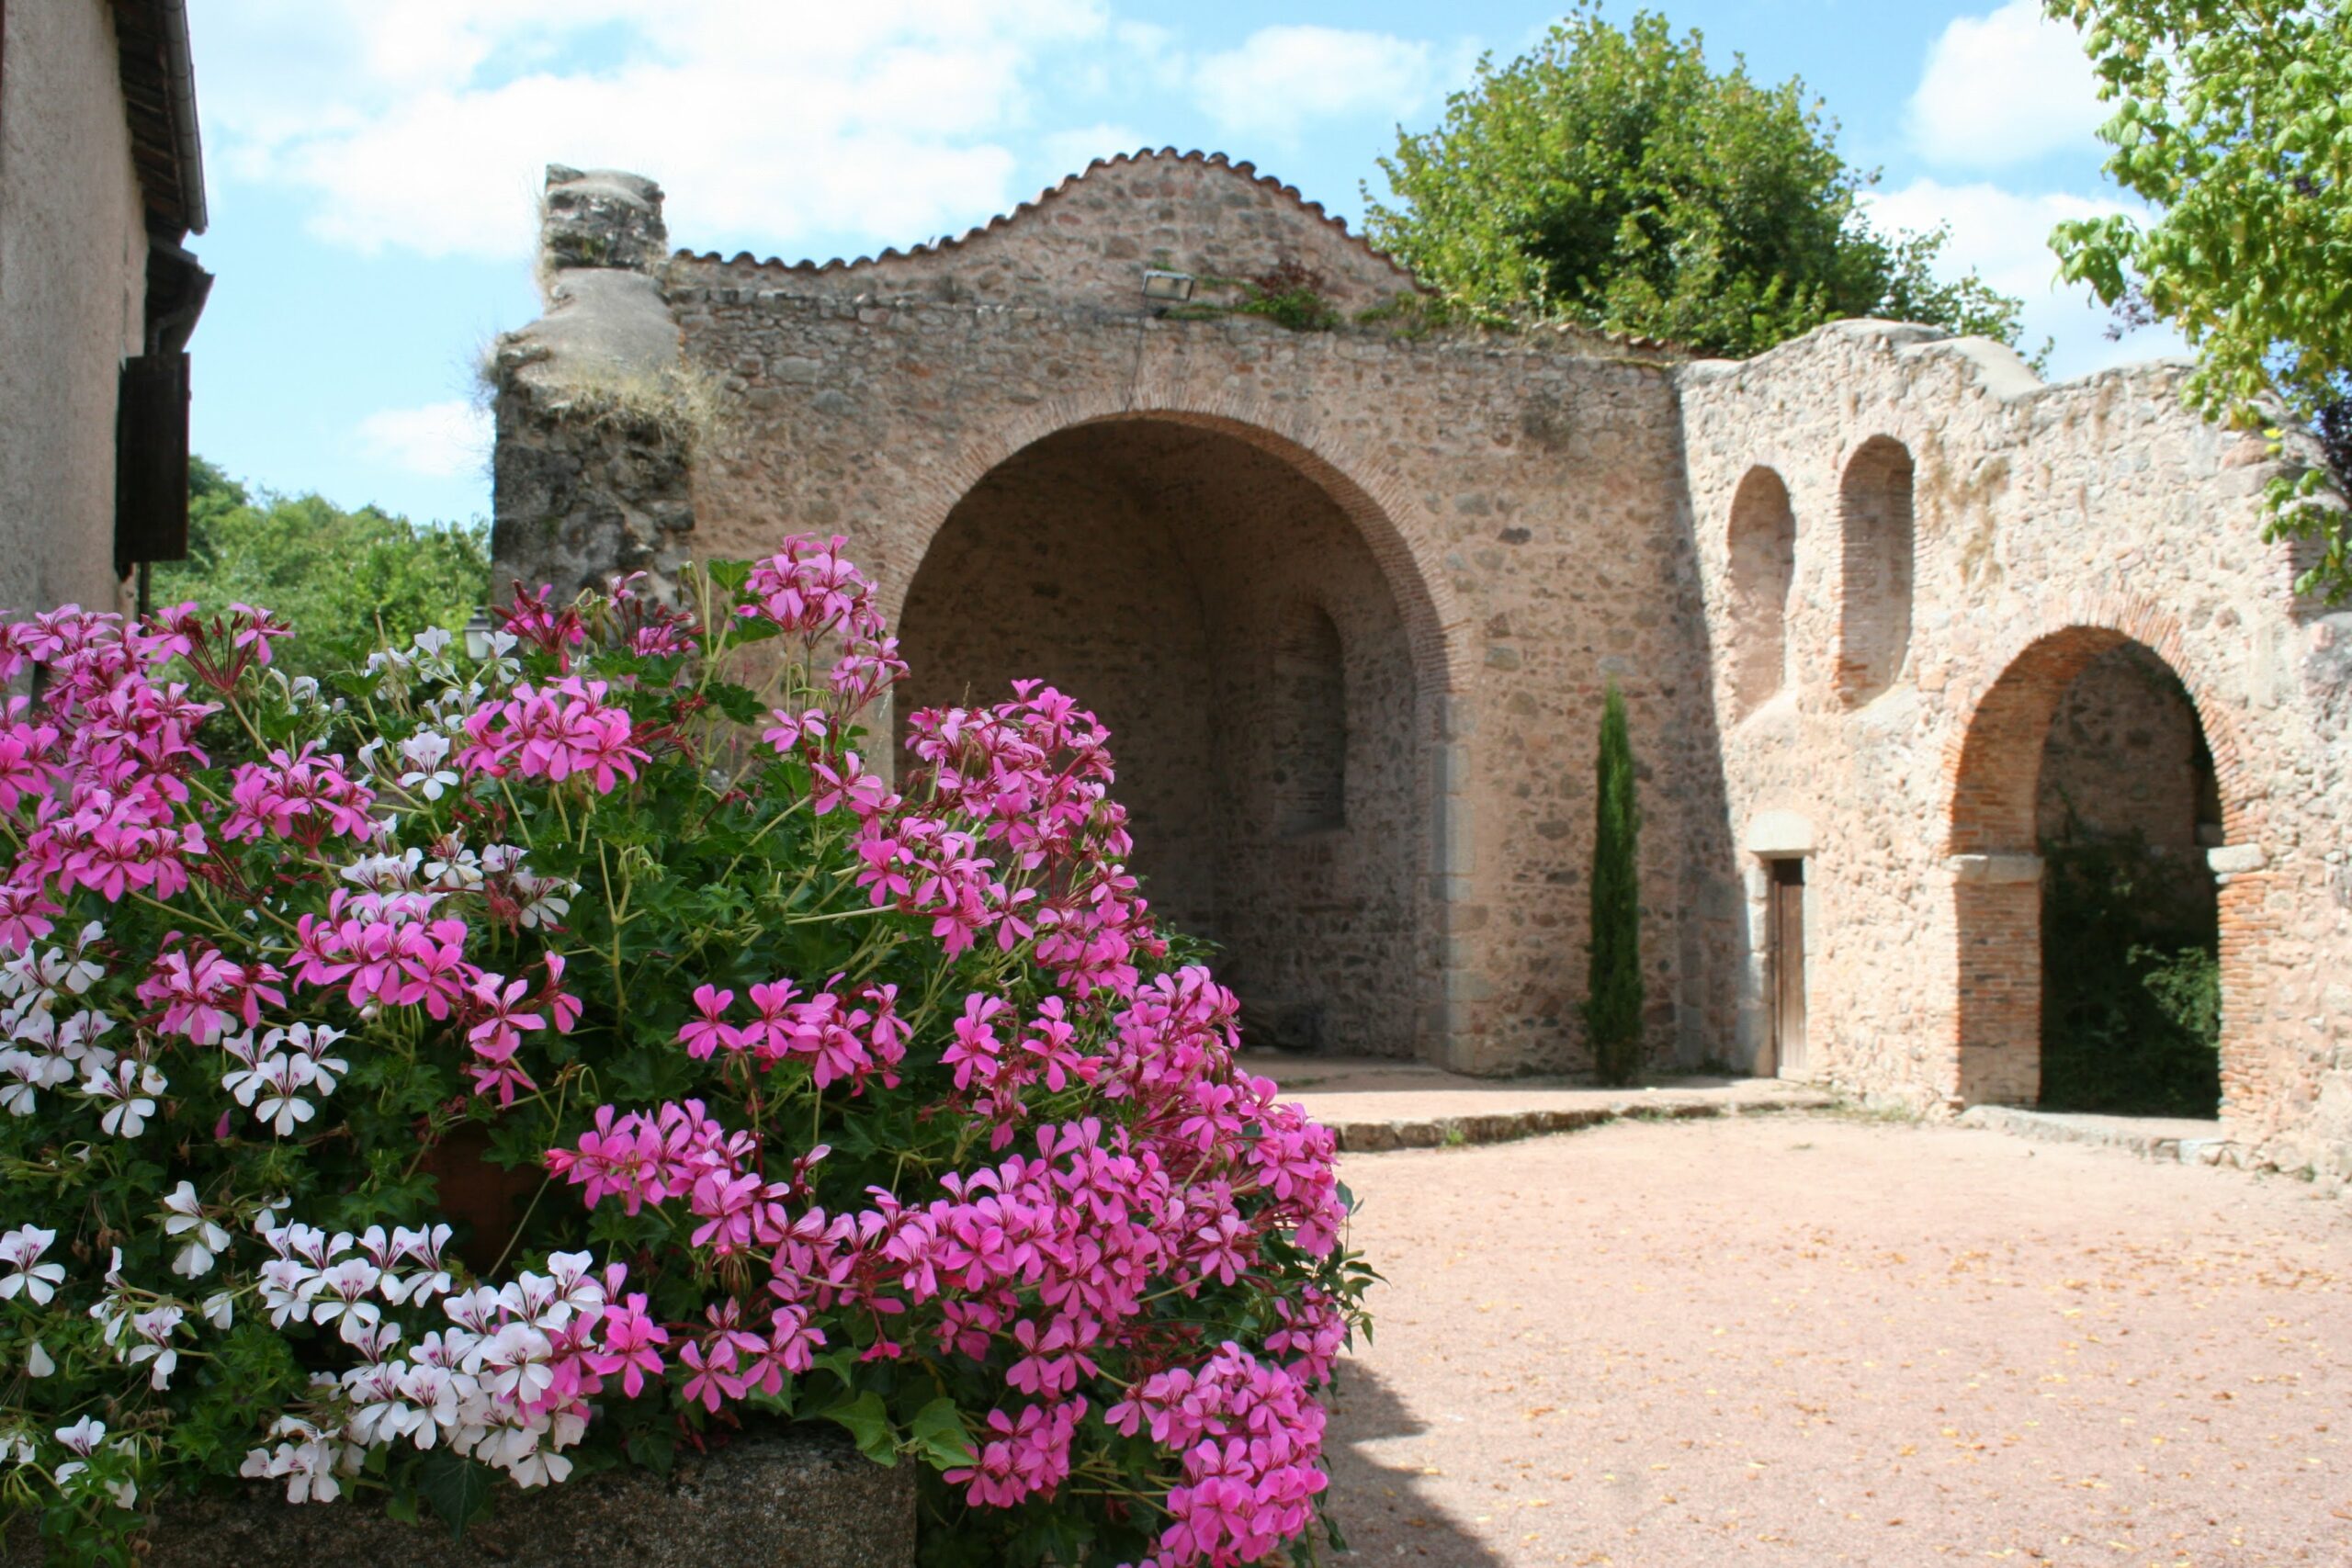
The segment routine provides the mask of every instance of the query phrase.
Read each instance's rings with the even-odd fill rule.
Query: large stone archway
[[[992,467],[954,503],[910,578],[898,624],[911,672],[899,708],[998,699],[1012,678],[1043,678],[1096,712],[1110,728],[1147,892],[1167,923],[1219,943],[1221,973],[1241,997],[1252,1042],[1304,1050],[1402,1056],[1436,1050],[1443,1029],[1443,981],[1436,942],[1446,895],[1436,770],[1443,669],[1417,650],[1412,613],[1427,592],[1381,560],[1348,498],[1260,431],[1160,415],[1079,423],[1033,441]]]
[[[2084,686],[2137,667],[2177,676],[2192,733],[2180,748],[2184,769],[2193,741],[2205,777],[2181,780],[2184,788],[2213,794],[2216,837],[2241,845],[2249,825],[2230,787],[2235,748],[2178,657],[2177,636],[2143,638],[2105,625],[2074,625],[2040,636],[2014,656],[1975,705],[1954,761],[1947,840],[1957,943],[1954,1005],[1956,1097],[1965,1101],[2030,1105],[2041,1098],[2043,1032],[2043,834],[2051,829],[2054,795],[2044,765],[2065,751],[2064,735],[2053,746],[2053,729],[2064,707],[2084,699]],[[2252,1045],[2241,1022],[2239,987],[2255,963],[2242,934],[2252,929],[2242,908],[2257,894],[2224,877],[2221,890],[2223,1086],[2246,1079]],[[2112,783],[2116,760],[2075,753],[2098,770],[2085,776],[2095,784]],[[2129,820],[2132,804],[2111,795],[2099,807],[2119,823]],[[2205,851],[2191,833],[2177,849],[2201,856]]]

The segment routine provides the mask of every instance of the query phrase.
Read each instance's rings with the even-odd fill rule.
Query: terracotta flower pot
[[[419,1168],[436,1179],[441,1213],[458,1231],[453,1251],[479,1274],[494,1268],[512,1241],[530,1199],[547,1179],[544,1171],[526,1166],[508,1169],[491,1159],[489,1133],[478,1123],[465,1122],[451,1129],[425,1155]]]

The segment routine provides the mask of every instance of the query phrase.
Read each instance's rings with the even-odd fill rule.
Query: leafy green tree
[[[1645,993],[1640,957],[1638,863],[1639,807],[1626,713],[1622,694],[1612,682],[1605,697],[1597,764],[1596,837],[1590,888],[1590,932],[1588,997],[1583,1012],[1599,1077],[1608,1084],[1632,1083],[1640,1069]]]
[[[1834,319],[1880,315],[2015,341],[2021,301],[1997,293],[1973,273],[1952,284],[1930,273],[1947,233],[1880,232],[1859,209],[1858,196],[1879,176],[1849,165],[1835,148],[1836,127],[1796,78],[1771,88],[1753,82],[1737,56],[1727,73],[1709,69],[1697,30],[1676,39],[1662,16],[1642,11],[1623,31],[1602,20],[1593,0],[1584,0],[1534,51],[1502,68],[1482,58],[1474,85],[1450,96],[1442,124],[1423,135],[1399,131],[1395,157],[1381,159],[1395,205],[1366,197],[1368,233],[1430,284],[1480,314],[1541,313],[1607,330],[1658,336],[1708,354],[1746,356]]]
[[[2066,277],[2088,283],[2109,306],[2140,307],[2177,327],[2201,357],[2186,394],[2208,417],[2251,428],[2276,427],[2280,415],[2317,426],[2339,488],[2352,488],[2352,7],[2324,0],[2047,0],[2048,13],[2076,25],[2113,114],[2099,133],[2112,150],[2106,172],[2155,209],[2148,224],[2122,215],[2061,223],[2052,238]],[[2325,553],[2302,586],[2339,602],[2352,594],[2352,545],[2343,510],[2323,497],[2330,476],[2319,466],[2276,481],[2269,495],[2277,528],[2322,539]]]
[[[250,489],[199,457],[190,463],[190,550],[187,561],[156,566],[150,598],[158,608],[193,600],[208,614],[237,602],[266,607],[300,628],[297,637],[278,644],[277,656],[290,671],[313,673],[354,656],[354,645],[377,638],[379,626],[409,630],[433,626],[459,629],[487,594],[490,573],[485,528],[417,525],[370,505],[346,512],[316,494],[288,496]]]

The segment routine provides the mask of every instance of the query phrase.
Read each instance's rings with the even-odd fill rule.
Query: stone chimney
[[[645,176],[612,169],[584,171],[552,164],[547,167],[541,209],[541,253],[545,265],[554,271],[579,268],[607,268],[655,273],[668,256],[668,240],[662,215],[663,192],[657,183]]]

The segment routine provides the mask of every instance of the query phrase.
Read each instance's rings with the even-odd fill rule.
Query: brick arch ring
[[[1155,420],[1231,436],[1283,460],[1328,495],[1347,515],[1373,554],[1397,603],[1422,698],[1433,712],[1440,699],[1466,691],[1472,664],[1470,625],[1446,574],[1435,527],[1402,485],[1306,419],[1253,399],[1229,395],[1202,401],[1133,402],[1124,398],[1060,398],[1035,404],[963,446],[919,491],[913,510],[913,552],[878,584],[879,607],[895,626],[920,566],[957,503],[993,469],[1035,443],[1069,428]]]
[[[1964,708],[1967,717],[1943,759],[1948,852],[1953,858],[1953,929],[1956,942],[1951,1094],[1965,1102],[2032,1103],[2040,1098],[2042,1020],[2042,912],[2037,825],[2040,761],[2051,723],[2069,684],[2095,658],[2134,642],[2162,659],[2186,686],[2213,761],[2229,842],[2251,843],[2257,826],[2243,775],[2243,755],[2229,710],[2186,649],[2178,621],[2149,600],[2102,594],[2056,605],[2007,639],[1991,681]],[[2259,880],[2236,877],[2221,890],[2223,1115],[2242,1117],[2258,1095],[2250,1021],[2257,1010],[2259,925],[2247,915],[2262,896]]]
[[[2033,619],[2004,641],[1990,681],[1962,706],[1967,718],[1946,745],[1942,771],[1948,854],[2032,852],[2035,839],[2038,758],[2051,721],[2068,685],[2093,660],[2126,643],[2137,643],[2162,660],[2185,686],[2213,761],[2227,840],[2233,844],[2252,841],[2256,830],[2234,720],[2196,660],[2188,654],[2179,621],[2154,602],[2129,595],[2096,595],[2069,600]],[[2020,758],[2035,759],[2036,766],[2016,766]]]

